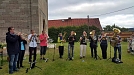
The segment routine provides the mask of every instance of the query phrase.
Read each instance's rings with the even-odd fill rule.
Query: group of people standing
[[[27,39],[24,37],[23,36],[21,32],[19,32],[15,33],[15,31],[14,27],[10,27],[9,26],[8,31],[6,34],[7,51],[7,52],[9,60],[9,74],[13,74],[15,71],[19,71],[19,69],[24,67],[23,64],[23,59],[25,54],[26,46],[25,46],[27,43],[28,41],[29,45],[29,63],[33,63],[34,62],[35,64],[36,60],[37,44],[37,39],[38,39],[37,35],[34,30],[31,30],[31,32],[28,36],[28,39]],[[44,56],[46,52],[47,47],[47,43],[48,35],[44,32],[46,31],[42,31],[42,33],[43,34],[39,35],[40,44],[41,48],[40,53],[40,59],[41,59],[45,60],[45,56]],[[32,56],[33,54],[33,58],[32,60]]]
[[[102,57],[103,59],[107,59],[107,52],[108,42],[113,40],[109,38],[108,38],[106,33],[103,31],[102,31],[100,35],[96,35],[95,30],[92,30],[89,35],[88,37],[86,31],[83,31],[83,33],[80,37],[79,39],[80,45],[80,59],[85,58],[86,54],[87,45],[88,41],[90,42],[89,46],[90,44],[91,53],[91,57],[97,59],[98,56],[97,53],[98,42],[100,42],[100,47],[102,51]],[[73,32],[72,30],[68,38],[68,57],[70,60],[74,59],[74,43],[76,39],[74,30]],[[119,58],[121,61],[121,41],[122,41],[119,35],[118,34],[114,37],[118,39],[118,41],[116,45],[114,47],[114,58],[117,58],[117,49],[119,53]],[[59,43],[61,43],[59,47],[59,52],[60,58],[62,58],[64,51],[64,46],[63,44],[64,40],[62,38],[62,33],[59,33],[58,40]]]
[[[45,56],[47,48],[48,43],[48,39],[49,37],[44,30],[43,32],[42,30],[42,35],[41,33],[38,37],[34,30],[31,30],[31,34],[28,35],[28,39],[23,38],[20,32],[16,34],[13,27],[9,27],[8,30],[8,32],[6,34],[7,51],[9,58],[9,74],[13,74],[14,71],[19,71],[17,70],[21,68],[20,67],[24,68],[23,63],[23,59],[25,52],[26,48],[25,46],[27,43],[28,41],[29,45],[29,63],[34,62],[34,63],[36,62],[37,44],[37,39],[41,40],[40,41],[40,60],[46,60]],[[95,30],[92,30],[89,35],[90,36],[87,36],[87,32],[85,31],[82,32],[84,33],[80,36],[79,40],[80,44],[80,59],[85,58],[86,54],[86,49],[88,41],[90,42],[91,56],[93,58],[97,59],[97,52],[98,42],[100,42],[100,46],[102,51],[102,55],[103,59],[107,59],[107,52],[108,42],[108,38],[104,31],[102,31],[100,36],[96,35]],[[70,34],[67,39],[68,41],[68,58],[69,60],[73,60],[74,58],[74,43],[76,40],[76,33],[73,31],[71,31]],[[59,33],[58,37],[58,41],[60,44],[58,50],[59,48],[59,58],[63,58],[64,51],[64,47],[63,43],[65,42],[65,35],[62,35],[62,33]],[[114,57],[117,58],[117,49],[119,53],[119,58],[121,61],[121,39],[119,35],[116,35],[118,36],[114,36],[119,40],[115,47],[114,48]],[[33,58],[32,60],[32,56],[33,54]]]

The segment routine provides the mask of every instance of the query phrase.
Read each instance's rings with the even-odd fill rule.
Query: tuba
[[[117,34],[119,34],[121,31],[117,28],[113,28],[114,35],[113,35],[111,39],[110,44],[112,47],[115,47],[119,41],[120,40],[116,38]]]

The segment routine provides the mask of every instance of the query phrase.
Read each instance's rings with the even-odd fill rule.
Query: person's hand
[[[80,37],[80,40],[82,40],[82,37]]]
[[[21,32],[18,32],[17,35],[20,36],[21,34]]]
[[[32,34],[32,37],[36,35],[34,34]]]

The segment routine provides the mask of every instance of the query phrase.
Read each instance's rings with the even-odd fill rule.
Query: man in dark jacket
[[[21,33],[18,33],[17,36],[14,32],[14,28],[13,27],[9,27],[8,30],[8,32],[6,34],[6,39],[7,47],[7,51],[9,58],[9,74],[13,74],[14,71],[18,71],[18,69],[16,67],[17,62],[18,58],[19,50],[20,52],[19,41],[20,37],[19,37]]]

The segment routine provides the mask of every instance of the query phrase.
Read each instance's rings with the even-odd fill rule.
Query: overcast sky
[[[134,0],[48,0],[49,1],[48,4],[49,11],[48,9],[49,15],[49,20],[56,19],[67,19],[68,17],[75,18],[87,18],[87,16],[88,14],[90,18],[99,18],[100,20],[100,22],[103,28],[104,27],[107,25],[112,25],[114,24],[121,27],[134,27],[134,7],[132,8],[117,12],[109,14],[104,15],[100,15],[103,14],[119,10],[133,6],[134,6]]]

